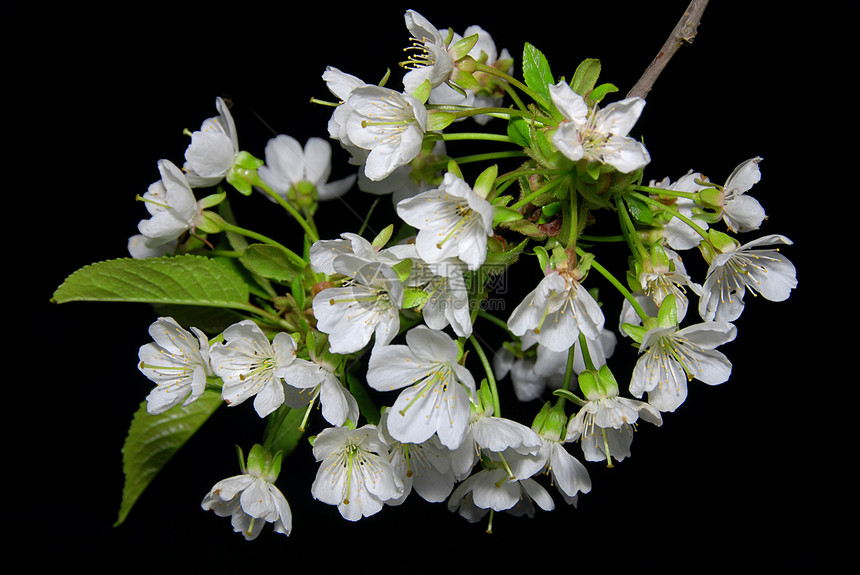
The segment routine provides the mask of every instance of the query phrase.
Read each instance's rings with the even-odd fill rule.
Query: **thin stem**
[[[533,91],[527,86],[515,78],[493,67],[478,63],[476,67],[476,70],[495,76],[504,80],[513,86],[514,86],[526,94],[540,106],[547,110],[551,108],[549,105],[540,95]]]
[[[623,228],[626,232],[624,234],[629,246],[639,255],[638,260],[643,261],[651,257],[637,236],[635,227],[621,197],[616,200],[616,206]]]
[[[469,140],[490,141],[508,143],[514,143],[513,139],[506,135],[496,134],[490,134],[478,132],[463,132],[461,133],[448,133],[442,134],[441,139],[445,141],[458,141]]]
[[[498,417],[500,416],[500,403],[497,385],[493,372],[493,370],[483,349],[476,339],[474,335],[470,335],[469,340],[478,356],[485,370],[487,377],[487,381],[491,391],[493,398],[494,415]]]
[[[302,268],[306,266],[307,262],[300,256],[278,242],[259,233],[229,223],[225,221],[222,224],[224,231],[236,233],[262,242],[271,245],[276,246],[284,250],[291,259]]]
[[[644,320],[648,318],[648,315],[626,287],[607,270],[595,260],[592,260],[590,265],[617,289],[628,301],[640,317]],[[581,257],[586,254],[579,246],[575,249]]]
[[[670,35],[642,76],[628,93],[626,97],[647,97],[656,80],[671,58],[683,44],[693,42],[697,32],[697,27],[709,0],[692,0]]]
[[[563,180],[561,177],[556,179],[552,180],[543,186],[533,191],[511,206],[512,209],[518,209],[526,205],[536,198],[561,184]]]
[[[298,222],[312,242],[319,240],[319,236],[313,226],[299,213],[297,209],[284,198],[269,187],[261,178],[257,177],[253,184],[273,199],[282,207]]]
[[[682,221],[688,225],[701,236],[706,239],[709,239],[707,232],[690,218],[682,214],[676,210],[644,194],[633,192],[633,195],[638,199],[665,212]]]
[[[630,189],[637,191],[656,195],[672,197],[681,197],[693,200],[697,199],[699,195],[697,192],[685,192],[639,185],[635,185]]]

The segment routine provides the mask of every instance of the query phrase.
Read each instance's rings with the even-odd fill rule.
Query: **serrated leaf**
[[[142,402],[133,418],[122,450],[123,458],[123,470],[125,477],[121,505],[115,526],[124,522],[135,503],[156,476],[176,453],[208,419],[223,402],[218,391],[206,390],[197,400],[187,406],[177,406],[159,415],[151,415],[146,412],[146,402]]]
[[[507,129],[507,135],[518,145],[527,148],[531,146],[530,132],[530,128],[527,122],[521,117],[515,116],[508,122]]]
[[[586,59],[578,65],[573,77],[570,82],[571,89],[581,96],[585,97],[594,87],[601,71],[601,64],[599,60],[595,59]]]
[[[527,42],[524,47],[523,60],[523,75],[526,85],[537,93],[547,102],[551,100],[549,92],[549,86],[555,82],[548,62],[544,54],[534,46]]]
[[[247,306],[249,291],[247,284],[236,273],[213,259],[200,256],[183,255],[157,258],[136,259],[128,258],[103,261],[86,266],[72,273],[55,291],[52,300],[55,304],[76,301],[137,302],[243,308]]]
[[[244,265],[254,272],[265,278],[281,282],[292,282],[296,277],[300,277],[303,272],[290,258],[289,254],[277,246],[266,244],[251,244],[243,253],[240,259]]]

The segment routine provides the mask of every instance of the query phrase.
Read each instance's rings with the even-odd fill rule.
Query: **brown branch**
[[[647,97],[656,80],[671,58],[683,44],[692,42],[696,35],[697,28],[708,0],[692,0],[679,21],[657,55],[637,82],[627,95],[627,97]]]

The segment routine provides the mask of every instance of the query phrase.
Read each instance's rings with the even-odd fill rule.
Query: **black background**
[[[7,282],[24,293],[26,314],[6,341],[10,414],[4,466],[14,534],[43,544],[34,562],[172,573],[195,564],[219,573],[228,569],[353,568],[364,564],[393,569],[511,566],[598,568],[823,567],[841,547],[834,519],[847,512],[843,465],[832,446],[843,436],[834,426],[844,421],[833,386],[846,384],[816,347],[831,337],[822,314],[811,314],[816,280],[811,237],[820,227],[810,192],[821,189],[820,171],[805,171],[822,159],[815,143],[830,138],[825,102],[831,64],[841,62],[840,34],[820,35],[825,7],[770,11],[759,3],[715,1],[707,8],[695,42],[676,55],[652,91],[634,134],[643,136],[653,158],[645,179],[677,178],[692,168],[719,182],[742,160],[762,155],[762,180],[753,191],[770,215],[760,234],[782,233],[796,242],[784,252],[798,267],[799,287],[785,303],[750,297],[736,340],[723,348],[736,366],[731,380],[715,388],[693,381],[688,401],[658,429],[643,423],[633,443],[633,456],[611,469],[589,464],[594,486],[575,509],[562,506],[529,519],[497,514],[494,533],[417,498],[354,524],[342,520],[335,508],[312,501],[310,487],[316,467],[307,448],[285,463],[281,485],[294,511],[294,532],[288,539],[268,529],[252,544],[232,532],[229,522],[199,508],[201,498],[218,479],[237,473],[234,443],[247,448],[260,437],[261,425],[249,405],[218,412],[157,478],[121,527],[112,527],[122,493],[121,447],[130,417],[151,386],[136,370],[137,351],[154,316],[147,306],[116,304],[48,304],[52,292],[68,274],[88,263],[127,255],[125,243],[146,211],[133,198],[159,177],[155,162],[164,157],[180,165],[188,139],[181,133],[213,115],[216,95],[231,98],[241,146],[261,158],[266,140],[276,133],[325,137],[329,110],[309,104],[310,97],[331,98],[320,76],[328,64],[375,83],[390,66],[396,86],[401,49],[407,44],[403,10],[414,7],[440,28],[480,24],[518,59],[526,40],[545,52],[556,74],[570,76],[580,59],[595,57],[603,62],[603,78],[626,92],[650,62],[688,2],[567,3],[563,8],[361,3],[339,10],[329,3],[209,5],[137,3],[97,10],[75,5],[35,9],[4,2],[5,115],[12,130],[6,155],[7,249],[21,259]],[[234,200],[241,222],[286,241],[298,233],[258,197]],[[337,204],[319,221],[326,238],[359,224],[346,205]],[[360,213],[370,199],[356,190],[348,198],[349,207]],[[336,144],[335,178],[350,173]],[[382,208],[371,227],[388,224]]]

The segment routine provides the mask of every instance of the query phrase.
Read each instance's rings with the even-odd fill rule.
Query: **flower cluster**
[[[354,175],[330,182],[332,145],[317,137],[302,144],[287,134],[270,139],[262,160],[241,149],[230,107],[217,98],[217,114],[192,133],[182,169],[166,159],[157,164],[161,177],[141,198],[150,214],[127,244],[131,257],[116,263],[149,280],[176,272],[152,301],[230,307],[240,316],[215,329],[184,328],[174,317],[159,317],[149,328],[153,341],[139,348],[140,371],[156,385],[146,400],[149,417],[196,408],[208,391],[234,410],[251,400],[256,417],[268,419],[264,439],[254,447],[240,475],[216,483],[202,507],[232,518],[234,528],[253,540],[267,521],[288,536],[293,525],[289,505],[275,484],[284,460],[309,428],[317,472],[310,491],[314,499],[336,507],[345,520],[356,521],[402,503],[412,492],[473,522],[499,511],[523,516],[554,509],[556,497],[570,506],[592,489],[587,463],[602,462],[610,467],[630,456],[634,429],[640,420],[658,426],[684,403],[692,380],[715,386],[729,380],[733,366],[723,346],[734,340],[748,291],[772,301],[785,301],[797,284],[794,265],[779,250],[793,242],[775,233],[742,242],[737,237],[759,231],[766,213],[750,192],[761,179],[759,156],[742,162],[721,185],[696,172],[643,184],[651,153],[632,133],[646,102],[637,96],[602,104],[616,86],[597,83],[599,61],[584,60],[570,80],[553,79],[546,59],[531,45],[522,80],[514,79],[514,59],[480,26],[444,31],[410,9],[404,18],[411,39],[401,87],[369,84],[330,65],[321,76],[332,95],[327,133],[349,156]],[[373,238],[348,230],[320,238],[316,216],[323,202],[361,192],[391,196],[393,213]],[[305,231],[299,250],[237,225],[227,206],[234,195],[262,194]],[[611,276],[590,228],[597,212],[614,220],[630,251],[625,279]],[[484,305],[497,294],[492,280],[516,264],[535,273],[517,278],[528,292],[501,318]],[[468,176],[455,146],[483,141],[481,127],[499,123],[507,136],[487,138],[510,145],[508,152],[467,156],[489,164]],[[506,380],[518,401],[536,408],[528,422],[503,417]],[[605,290],[596,291],[595,275],[609,281],[622,303],[620,317],[604,316]],[[191,265],[196,283],[211,275],[213,288],[195,302],[181,283]],[[635,365],[618,368],[613,353],[621,337],[639,349]],[[705,272],[699,282],[686,270],[696,256]],[[241,298],[222,294],[235,283],[245,285]],[[517,89],[522,92],[505,108],[504,97]],[[475,337],[479,328],[496,332],[487,338]],[[498,167],[511,157],[516,158],[507,172]],[[499,340],[495,349],[483,349],[486,340]],[[452,131],[471,121],[468,131]]]

